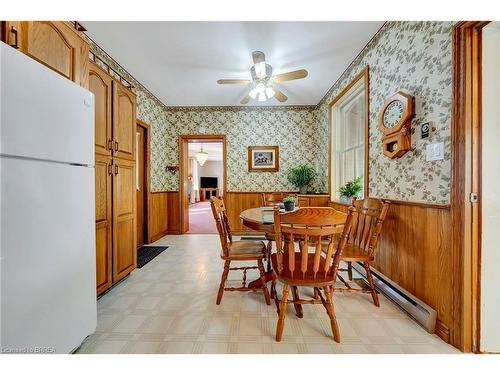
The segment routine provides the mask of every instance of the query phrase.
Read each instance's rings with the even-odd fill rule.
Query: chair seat
[[[304,275],[301,271],[301,267],[302,255],[299,253],[295,253],[295,269],[292,276],[291,272],[287,267],[283,269],[282,273],[278,276],[278,271],[277,254],[273,253],[271,257],[273,272],[277,279],[291,286],[313,286],[320,287],[334,284],[336,280],[331,274],[326,274],[322,271],[325,265],[325,258],[321,256],[320,261],[319,270],[315,276],[312,271],[312,267],[308,267],[309,269]],[[289,256],[285,253],[283,256],[283,264],[288,267],[289,261]],[[308,256],[308,264],[314,264],[314,254],[310,253]]]
[[[265,243],[261,241],[243,240],[238,241],[234,241],[228,245],[229,253],[229,257],[226,258],[229,260],[252,260],[261,259],[266,256],[266,248]]]
[[[346,261],[373,261],[375,257],[369,255],[365,250],[357,246],[351,244],[347,244],[344,249],[341,255],[341,260]]]

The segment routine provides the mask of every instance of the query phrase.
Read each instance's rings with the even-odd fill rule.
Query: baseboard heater
[[[394,302],[410,315],[430,333],[434,334],[437,316],[437,312],[429,306],[395,283],[391,280],[372,268],[371,269],[376,289],[378,290]],[[352,263],[353,268],[366,280],[366,272],[362,264],[356,263]]]

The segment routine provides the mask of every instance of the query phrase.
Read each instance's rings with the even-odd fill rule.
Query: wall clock
[[[391,159],[398,158],[402,156],[411,149],[411,121],[415,114],[414,109],[414,97],[401,92],[399,92],[386,99],[382,108],[379,113],[379,128],[382,133],[382,144],[383,154]]]

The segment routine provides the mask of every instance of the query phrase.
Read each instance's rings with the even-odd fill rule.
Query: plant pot
[[[309,187],[305,186],[301,186],[300,188],[299,186],[299,193],[302,194],[307,194],[307,188]]]
[[[294,210],[295,208],[295,202],[284,202],[284,205],[285,211],[289,212]]]
[[[352,202],[352,197],[342,196],[340,196],[340,202],[344,204],[349,204],[349,206]]]

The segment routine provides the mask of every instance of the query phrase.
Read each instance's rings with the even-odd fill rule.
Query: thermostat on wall
[[[430,124],[429,122],[425,122],[421,124],[421,139],[424,139],[429,137],[430,128]]]

